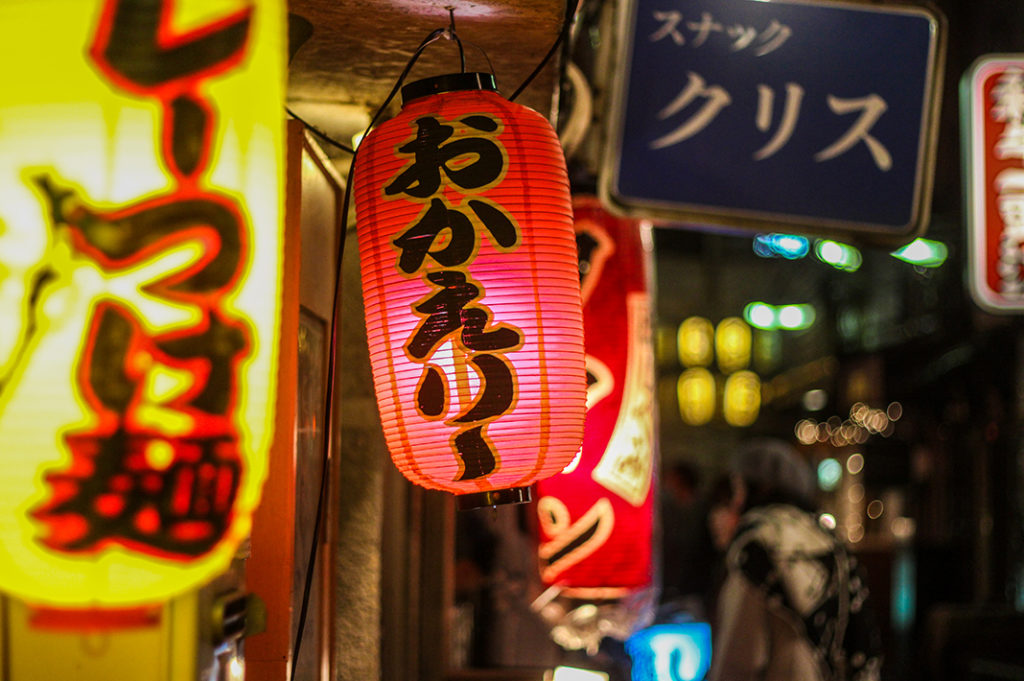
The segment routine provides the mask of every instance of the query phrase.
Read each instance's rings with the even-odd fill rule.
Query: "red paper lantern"
[[[397,468],[415,484],[458,494],[465,506],[528,499],[525,487],[566,467],[580,447],[586,397],[580,288],[565,161],[556,134],[541,114],[503,99],[494,89],[493,76],[471,73],[419,81],[404,87],[401,114],[376,128],[361,145],[353,173],[367,333],[375,388],[387,443]]]
[[[543,583],[560,586],[565,595],[582,598],[616,598],[652,585],[653,472],[655,451],[654,432],[654,370],[650,326],[649,266],[650,250],[642,240],[645,228],[637,221],[616,218],[604,211],[594,197],[581,197],[575,203],[575,223],[583,285],[586,356],[589,386],[584,441],[579,461],[562,473],[537,484],[540,529],[539,558]]]

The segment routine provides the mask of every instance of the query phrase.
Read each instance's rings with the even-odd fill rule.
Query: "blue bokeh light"
[[[626,649],[632,659],[632,681],[700,681],[705,678],[711,662],[711,628],[707,622],[684,622],[686,623],[657,624],[637,632],[626,641]]]
[[[753,247],[756,254],[762,257],[779,257],[792,260],[806,257],[809,252],[809,240],[805,237],[797,235],[771,233],[773,234],[759,234],[754,238]]]

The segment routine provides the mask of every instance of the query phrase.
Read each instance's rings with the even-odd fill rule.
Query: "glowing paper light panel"
[[[1024,166],[1019,151],[1021,123],[1020,101],[1024,88],[1024,54],[987,54],[979,57],[961,78],[961,137],[964,141],[963,177],[966,192],[969,289],[974,300],[984,309],[1000,313],[1021,313],[1024,309],[1024,220],[1021,208],[1024,191]]]
[[[636,633],[626,641],[626,650],[632,661],[631,677],[633,681],[702,681],[710,666],[712,652],[711,629],[707,622],[685,622],[653,625]]]
[[[651,584],[652,484],[654,453],[653,410],[653,353],[650,330],[649,245],[642,238],[646,230],[638,221],[618,219],[606,213],[594,199],[578,198],[575,203],[576,227],[583,295],[589,389],[584,441],[579,461],[561,474],[537,483],[541,536],[539,551],[542,581],[561,586],[568,595],[614,598]]]
[[[0,380],[0,449],[6,456],[0,483],[0,588],[34,602],[65,607],[154,603],[203,583],[226,567],[249,530],[265,472],[273,419],[280,278],[284,60],[284,2],[269,0],[228,5],[197,0],[38,0],[0,4],[0,60],[6,65],[0,111]]]
[[[403,112],[375,129],[360,146],[354,177],[366,322],[375,389],[387,443],[396,467],[413,483],[473,498],[511,488],[518,489],[558,472],[572,459],[582,438],[586,394],[580,297],[568,181],[561,149],[551,125],[538,113],[507,101],[492,89],[494,80],[479,74],[463,74],[414,83],[403,89]]]

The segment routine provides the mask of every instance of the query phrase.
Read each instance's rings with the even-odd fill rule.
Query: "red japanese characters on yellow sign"
[[[284,4],[278,0],[43,0],[0,5],[0,63],[6,64],[0,117],[0,378],[0,588],[33,603],[73,606],[152,604],[199,585],[225,568],[248,532],[265,473],[274,405],[280,279],[284,50]]]

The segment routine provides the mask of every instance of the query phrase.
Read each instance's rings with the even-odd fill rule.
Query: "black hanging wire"
[[[305,120],[287,106],[285,106],[286,112],[293,118],[301,123],[305,128],[309,130],[319,138],[339,149],[350,154],[354,154],[355,150],[351,147],[340,142],[334,139]]]
[[[460,73],[466,73],[466,62],[465,55],[462,43],[458,37],[455,28],[455,23],[454,8],[449,8],[450,20],[449,28],[445,34],[445,37],[456,42],[459,51],[460,67]]]
[[[496,76],[493,65],[486,52],[478,45],[470,41],[466,41],[466,44],[472,47],[478,51],[487,63],[488,67],[488,72],[492,76]]]
[[[508,99],[513,102],[536,77],[541,72],[558,50],[563,43],[567,44],[574,17],[578,7],[580,0],[567,0],[566,8],[566,12],[561,31],[547,53],[536,67],[520,85]]]
[[[332,438],[334,402],[334,379],[337,350],[337,332],[341,287],[341,269],[344,252],[351,192],[352,171],[358,154],[358,147],[354,149],[335,140],[310,124],[286,107],[286,111],[319,138],[352,155],[342,203],[339,241],[336,257],[337,267],[332,299],[332,312],[325,397],[326,412],[325,416],[321,474],[316,513],[295,640],[293,646],[290,679],[294,681],[298,664],[314,574],[320,530],[324,511],[329,465],[329,456]],[[454,10],[450,9],[450,26],[446,29],[436,29],[427,35],[410,58],[387,97],[374,114],[364,133],[368,134],[399,91],[405,79],[426,47],[443,37],[455,41],[459,50],[461,71],[465,72],[465,56],[462,43],[455,33]],[[539,64],[508,100],[513,101],[537,76],[568,37],[579,0],[567,0],[566,14],[562,29],[555,42]],[[493,68],[485,53],[492,74]]]
[[[315,518],[296,636],[293,647],[290,679],[294,681],[302,642],[314,574],[320,530],[324,510],[329,466],[329,457],[333,427],[334,395],[334,380],[337,349],[337,332],[341,285],[341,269],[346,236],[351,189],[352,169],[358,154],[358,147],[352,153],[342,206],[339,242],[337,252],[337,266],[332,301],[332,312],[325,397],[326,412],[324,420],[324,431],[321,477]],[[447,29],[435,29],[423,40],[406,65],[388,96],[375,113],[365,131],[369,132],[394,98],[411,69],[426,47],[445,35]]]

